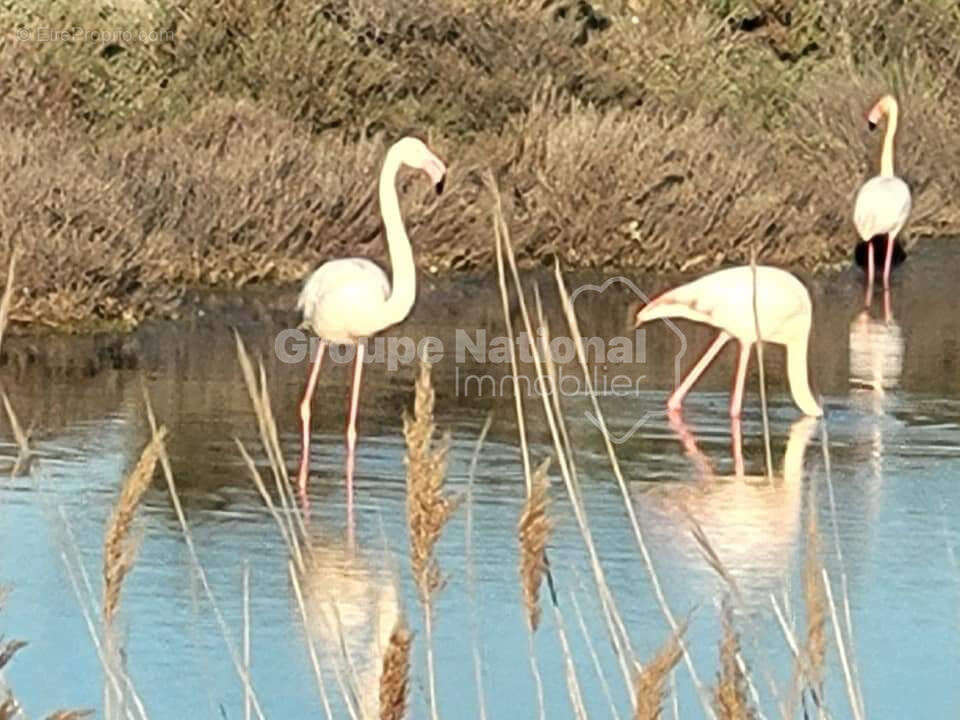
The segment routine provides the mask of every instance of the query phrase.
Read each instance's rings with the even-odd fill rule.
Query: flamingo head
[[[424,171],[428,176],[435,187],[437,194],[441,194],[444,187],[446,172],[446,167],[442,160],[428,147],[424,141],[414,136],[406,136],[396,144],[402,152],[401,158],[403,163],[413,168]]]
[[[882,97],[872,106],[867,115],[867,124],[870,131],[875,130],[882,118],[896,111],[897,105],[896,99],[891,95],[887,94]]]

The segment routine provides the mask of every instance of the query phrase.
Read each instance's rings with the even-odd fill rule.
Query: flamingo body
[[[374,334],[384,329],[384,305],[390,295],[391,285],[386,273],[380,266],[365,258],[348,258],[328,261],[309,276],[298,299],[297,309],[302,311],[305,325],[320,337],[330,342],[345,344],[354,344],[360,339]],[[409,306],[404,314],[409,313]]]
[[[788,380],[795,403],[807,415],[820,416],[823,410],[813,396],[807,376],[807,351],[812,318],[812,304],[806,287],[793,275],[778,268],[759,266],[755,270],[747,265],[718,271],[664,293],[653,300],[637,313],[637,326],[658,318],[683,318],[717,327],[721,332],[697,364],[678,386],[668,402],[668,408],[678,411],[685,395],[731,337],[740,342],[740,356],[730,410],[731,417],[740,417],[746,372],[751,347],[757,340],[757,324],[763,342],[781,344],[786,347]],[[754,303],[754,284],[756,288],[756,303]]]

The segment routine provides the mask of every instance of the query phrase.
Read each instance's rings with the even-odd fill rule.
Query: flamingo
[[[309,276],[299,296],[297,307],[303,314],[302,326],[311,329],[321,340],[312,361],[305,392],[300,405],[302,428],[302,449],[298,475],[298,488],[305,501],[309,461],[311,402],[327,344],[355,345],[356,353],[346,437],[347,450],[346,473],[348,518],[352,518],[353,480],[357,434],[356,421],[366,338],[404,320],[412,309],[416,293],[415,268],[411,246],[402,219],[395,185],[398,172],[403,165],[424,171],[435,186],[438,195],[442,192],[446,171],[444,163],[419,139],[407,136],[388,148],[379,179],[379,200],[393,275],[393,285],[382,268],[366,258],[350,258],[331,260],[322,265]]]
[[[867,116],[868,127],[871,131],[876,128],[882,117],[887,116],[887,125],[882,149],[880,173],[866,181],[857,192],[854,210],[854,223],[863,242],[858,246],[856,254],[857,264],[865,264],[868,273],[866,304],[869,305],[874,281],[874,245],[886,240],[883,280],[884,288],[889,287],[889,277],[895,257],[895,245],[897,245],[896,262],[901,262],[905,257],[905,252],[895,242],[895,238],[905,225],[912,207],[911,193],[906,183],[894,174],[894,137],[897,129],[898,115],[898,103],[892,95],[885,95],[870,110]],[[864,259],[864,244],[866,251]]]
[[[757,341],[757,325],[754,314],[754,278],[752,266],[740,266],[717,271],[664,293],[650,302],[636,314],[636,327],[658,318],[685,318],[718,328],[721,332],[669,398],[668,409],[678,412],[687,393],[729,340],[736,338],[740,344],[738,366],[730,407],[730,417],[740,418],[746,373],[752,345]],[[811,325],[811,301],[807,288],[793,275],[779,268],[756,266],[757,310],[761,338],[764,342],[786,345],[789,386],[795,403],[804,414],[815,417],[822,416],[822,408],[813,396],[808,380],[808,344]]]

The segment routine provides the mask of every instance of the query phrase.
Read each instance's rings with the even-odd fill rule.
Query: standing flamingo
[[[799,409],[807,415],[818,417],[823,413],[809,386],[807,354],[812,312],[810,296],[804,285],[792,274],[777,268],[761,266],[756,267],[756,305],[758,319],[754,314],[754,275],[751,266],[742,266],[718,271],[664,293],[650,302],[637,313],[636,326],[655,319],[679,317],[711,325],[721,332],[667,401],[670,411],[678,411],[686,394],[729,340],[735,337],[740,343],[738,366],[730,407],[730,417],[740,418],[746,373],[751,347],[757,341],[757,318],[763,342],[786,345],[788,381],[793,398]]]
[[[870,303],[875,271],[875,245],[885,243],[883,282],[885,288],[889,287],[889,278],[894,258],[895,239],[907,221],[912,207],[911,194],[908,185],[894,174],[894,140],[898,118],[898,103],[892,95],[885,95],[870,110],[867,116],[869,130],[874,130],[884,115],[888,119],[882,151],[880,174],[871,178],[861,186],[856,196],[854,212],[854,223],[863,242],[858,246],[856,255],[858,264],[865,264],[868,273],[866,304]],[[902,261],[906,254],[898,246],[897,262]],[[866,258],[862,251],[866,244]]]
[[[297,483],[301,494],[305,498],[309,461],[311,402],[327,343],[356,345],[356,355],[346,436],[347,449],[346,472],[348,517],[352,520],[353,480],[355,458],[357,410],[366,338],[404,320],[412,309],[416,292],[415,268],[411,245],[405,230],[395,186],[396,177],[402,165],[424,171],[435,185],[438,195],[442,192],[446,171],[444,163],[419,139],[406,136],[388,149],[379,180],[379,199],[393,274],[392,290],[388,275],[376,263],[364,258],[350,258],[328,261],[311,274],[299,296],[297,308],[303,312],[304,325],[317,334],[321,340],[312,364],[300,409],[302,425],[302,450]]]

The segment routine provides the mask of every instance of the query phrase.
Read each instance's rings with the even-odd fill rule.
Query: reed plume
[[[379,716],[380,720],[402,720],[406,716],[409,688],[410,662],[410,653],[412,641],[412,634],[401,619],[394,627],[384,654],[380,682],[379,705],[380,709]]]
[[[19,640],[11,640],[4,642],[2,636],[0,636],[0,671],[9,663],[17,652],[27,645],[27,642]]]
[[[435,396],[431,381],[431,365],[422,359],[415,385],[414,416],[404,415],[404,432],[407,448],[407,515],[412,569],[423,608],[431,718],[438,720],[432,640],[432,595],[441,588],[443,583],[439,566],[434,555],[434,549],[442,530],[456,506],[456,502],[443,493],[450,439],[448,434],[435,448],[433,438],[435,427],[433,415]]]
[[[122,585],[127,574],[132,567],[136,552],[136,544],[128,541],[128,535],[138,507],[150,483],[159,460],[163,441],[167,431],[165,427],[160,427],[143,450],[137,463],[124,482],[105,534],[103,568],[104,583],[103,612],[104,623],[107,627],[112,623],[119,601]]]
[[[722,620],[723,632],[720,648],[720,665],[717,684],[713,692],[713,706],[718,720],[756,720],[756,713],[750,705],[747,696],[747,678],[739,663],[740,648],[739,637],[733,625],[733,612],[729,599],[724,599],[722,611]]]
[[[539,592],[546,566],[546,542],[553,524],[547,514],[549,502],[549,479],[546,473],[551,459],[547,458],[534,472],[530,491],[518,523],[518,536],[520,547],[520,574],[524,600],[529,626],[532,632],[538,628],[541,615],[539,600]]]
[[[434,556],[434,548],[442,530],[455,508],[455,502],[443,493],[449,445],[448,435],[436,447],[434,441],[435,425],[433,415],[435,395],[431,381],[431,365],[423,360],[415,385],[414,415],[404,417],[404,432],[407,448],[407,513],[410,536],[411,562],[421,601],[428,605],[431,595],[442,587],[442,578],[438,564]]]
[[[662,705],[666,695],[665,682],[669,674],[682,656],[682,649],[678,639],[686,629],[684,624],[678,633],[672,633],[652,661],[636,674],[634,681],[635,710],[633,716],[634,720],[659,720],[662,712]]]

